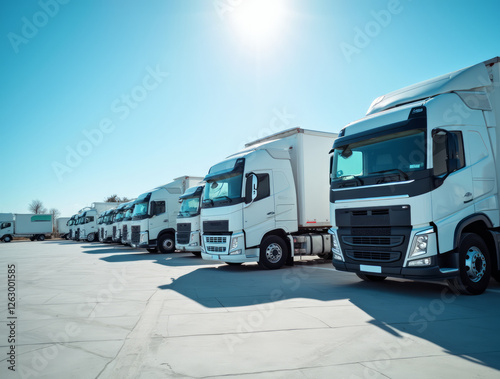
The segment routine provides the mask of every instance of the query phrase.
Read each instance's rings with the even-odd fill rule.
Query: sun
[[[244,41],[257,47],[263,47],[270,45],[278,39],[283,31],[285,24],[287,14],[287,10],[282,0],[244,0],[235,9],[232,15],[232,20],[235,30]]]

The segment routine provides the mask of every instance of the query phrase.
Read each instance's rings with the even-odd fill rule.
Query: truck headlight
[[[416,257],[427,254],[427,250],[428,248],[430,235],[434,233],[434,229],[429,229],[424,231],[423,231],[416,234],[413,239],[412,246],[409,257]]]
[[[240,248],[238,248],[240,244],[240,239],[241,241],[243,240],[243,236],[240,234],[231,237],[231,241],[230,246],[229,255],[237,255],[242,254],[242,249]]]
[[[343,254],[342,253],[336,231],[331,228],[328,232],[331,236],[331,250],[333,255],[332,259],[338,260],[344,262]]]
[[[148,237],[148,232],[141,232],[140,235],[140,244],[148,243],[149,242]]]

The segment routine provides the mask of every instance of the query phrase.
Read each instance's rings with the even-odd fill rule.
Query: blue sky
[[[53,0],[29,1],[5,0],[0,3],[0,102],[0,157],[3,162],[0,185],[0,212],[27,213],[28,203],[39,198],[47,208],[57,207],[65,217],[113,193],[130,198],[182,175],[204,176],[211,166],[256,138],[294,126],[337,133],[345,124],[362,117],[373,99],[390,91],[489,59],[500,54],[500,40],[497,29],[500,6],[499,1],[429,0],[372,0],[330,1],[310,0],[268,1],[246,0],[81,1]]]

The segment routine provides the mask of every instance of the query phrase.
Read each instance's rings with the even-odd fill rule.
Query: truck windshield
[[[117,213],[115,220],[117,222],[119,222],[123,220],[124,215],[121,211],[120,213]]]
[[[213,206],[218,203],[221,205],[225,205],[242,201],[241,200],[242,180],[243,174],[238,172],[226,175],[206,181],[207,183],[204,193],[203,206],[208,207]]]
[[[391,134],[354,143],[336,148],[334,153],[331,178],[334,180],[356,178],[361,178],[371,176],[390,176],[392,181],[397,181],[408,180],[412,172],[426,169],[426,134],[424,129],[414,129]]]
[[[149,202],[142,202],[136,204],[132,216],[134,220],[142,219],[147,217],[148,213],[148,208]]]
[[[192,217],[198,215],[200,212],[200,196],[198,195],[194,197],[184,198],[182,202],[178,216],[180,218]]]
[[[131,209],[127,210],[124,216],[123,221],[128,221],[132,220],[132,217],[134,208],[132,207]]]

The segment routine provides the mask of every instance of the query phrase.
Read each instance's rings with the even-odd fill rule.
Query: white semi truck
[[[125,213],[123,218],[122,225],[121,243],[126,245],[130,245],[131,243],[131,233],[130,233],[132,221],[132,217],[135,205],[135,201],[129,203],[125,209]]]
[[[500,183],[500,57],[414,85],[378,98],[372,103],[365,118],[347,125],[340,133],[333,146],[330,201],[331,207],[333,264],[337,270],[354,272],[363,280],[379,281],[389,276],[421,280],[447,280],[451,286],[462,293],[479,294],[486,290],[491,275],[500,280],[500,201],[498,191]]]
[[[100,215],[107,210],[114,208],[118,204],[115,202],[95,202],[91,204],[91,207],[86,209],[82,212],[79,235],[79,240],[85,240],[89,242],[93,242],[98,240],[98,235],[99,231],[97,222]]]
[[[122,243],[123,223],[124,218],[127,210],[127,207],[133,203],[134,202],[130,202],[126,203],[123,203],[116,207],[115,221],[113,227],[113,236],[112,238],[113,242],[118,243]]]
[[[58,217],[56,221],[57,232],[60,238],[68,239],[69,229],[69,225],[70,217]]]
[[[189,188],[184,194],[180,196],[179,200],[181,204],[179,212],[177,216],[176,247],[178,250],[191,252],[197,256],[201,256],[201,233],[200,218],[201,202],[204,186],[204,184]]]
[[[48,214],[13,214],[10,221],[5,221],[0,224],[0,241],[9,242],[15,237],[29,237],[32,241],[35,240],[44,241],[46,234],[50,234],[52,231],[52,215]]]
[[[74,239],[74,236],[76,232],[76,225],[78,221],[78,214],[73,214],[75,215],[72,215],[68,222],[68,225],[69,231],[67,236],[66,239]]]
[[[150,252],[170,253],[175,251],[176,218],[180,208],[179,197],[190,187],[200,182],[204,178],[189,176],[182,176],[165,185],[159,187],[140,195],[135,202],[132,225],[131,226],[131,244],[136,247],[145,248]]]
[[[328,181],[329,159],[328,151],[338,134],[293,128],[247,144],[245,149],[228,157],[223,161],[211,167],[207,176],[201,211],[202,239],[202,259],[221,261],[230,264],[240,264],[246,262],[258,262],[268,269],[277,269],[286,264],[293,264],[293,257],[297,255],[318,255],[327,258],[331,253],[331,239],[328,230],[330,226],[328,203]]]
[[[99,242],[112,242],[113,232],[113,227],[115,219],[116,212],[116,208],[108,210],[103,213],[102,223],[99,229]]]

